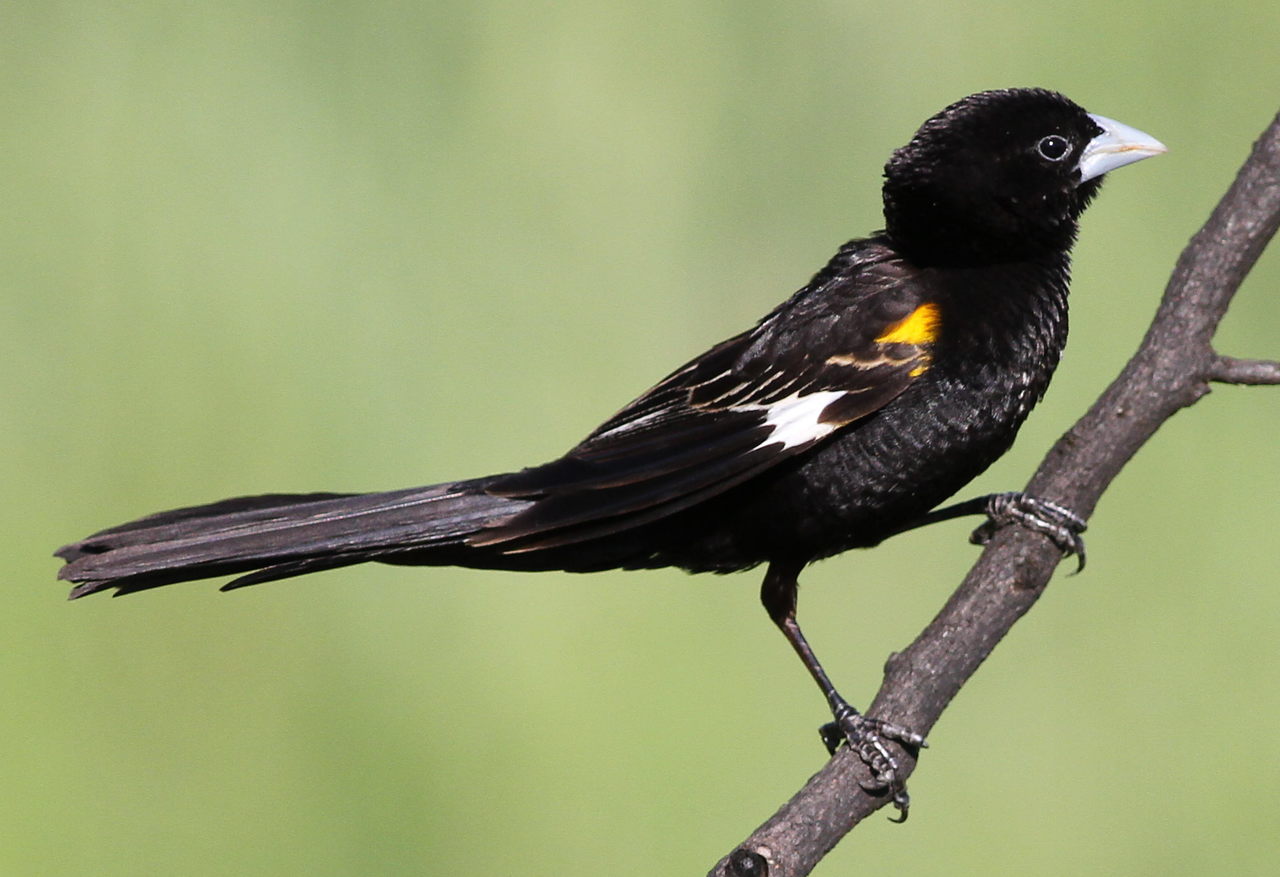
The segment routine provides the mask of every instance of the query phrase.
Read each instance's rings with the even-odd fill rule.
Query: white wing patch
[[[846,395],[845,391],[829,390],[801,394],[797,393],[767,405],[754,406],[766,412],[765,425],[771,427],[771,434],[757,445],[757,449],[769,445],[781,442],[784,450],[814,442],[832,433],[840,424],[820,422],[820,415],[830,404]]]

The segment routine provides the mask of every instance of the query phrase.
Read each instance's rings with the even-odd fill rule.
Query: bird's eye
[[[1050,135],[1040,139],[1036,145],[1036,149],[1039,155],[1050,161],[1060,161],[1070,153],[1070,143],[1066,138],[1059,135]]]

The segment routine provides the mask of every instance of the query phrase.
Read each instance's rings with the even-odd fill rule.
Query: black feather
[[[58,550],[75,596],[112,588],[124,593],[190,579],[236,575],[235,587],[367,561],[522,569],[678,566],[694,571],[743,569],[762,562],[800,563],[877,542],[914,521],[973,478],[1006,450],[1027,414],[1043,394],[1065,341],[1068,256],[1080,214],[1096,192],[1098,180],[1082,181],[1072,165],[1101,128],[1083,109],[1056,93],[1028,89],[984,93],[961,100],[926,122],[885,166],[885,231],[847,243],[806,285],[752,327],[692,360],[632,402],[557,460],[513,474],[385,493],[278,495],[240,498],[165,512],[103,531]],[[1069,141],[1068,161],[1048,161],[1035,147],[1048,132]]]

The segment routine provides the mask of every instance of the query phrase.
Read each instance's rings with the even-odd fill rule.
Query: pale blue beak
[[[1167,152],[1167,148],[1156,139],[1141,131],[1114,120],[1090,113],[1089,117],[1104,131],[1089,142],[1081,153],[1077,167],[1082,182],[1098,177],[1110,171],[1155,155]]]

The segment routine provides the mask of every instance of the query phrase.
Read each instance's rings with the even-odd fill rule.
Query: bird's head
[[[1027,258],[1068,249],[1074,241],[1078,217],[1098,191],[1104,173],[1167,150],[1151,136],[1110,119],[1089,113],[1059,93],[1038,89],[1015,89],[977,93],[954,103],[924,123],[908,144],[894,152],[885,169],[884,200],[887,233],[908,257],[926,264],[977,264]]]

